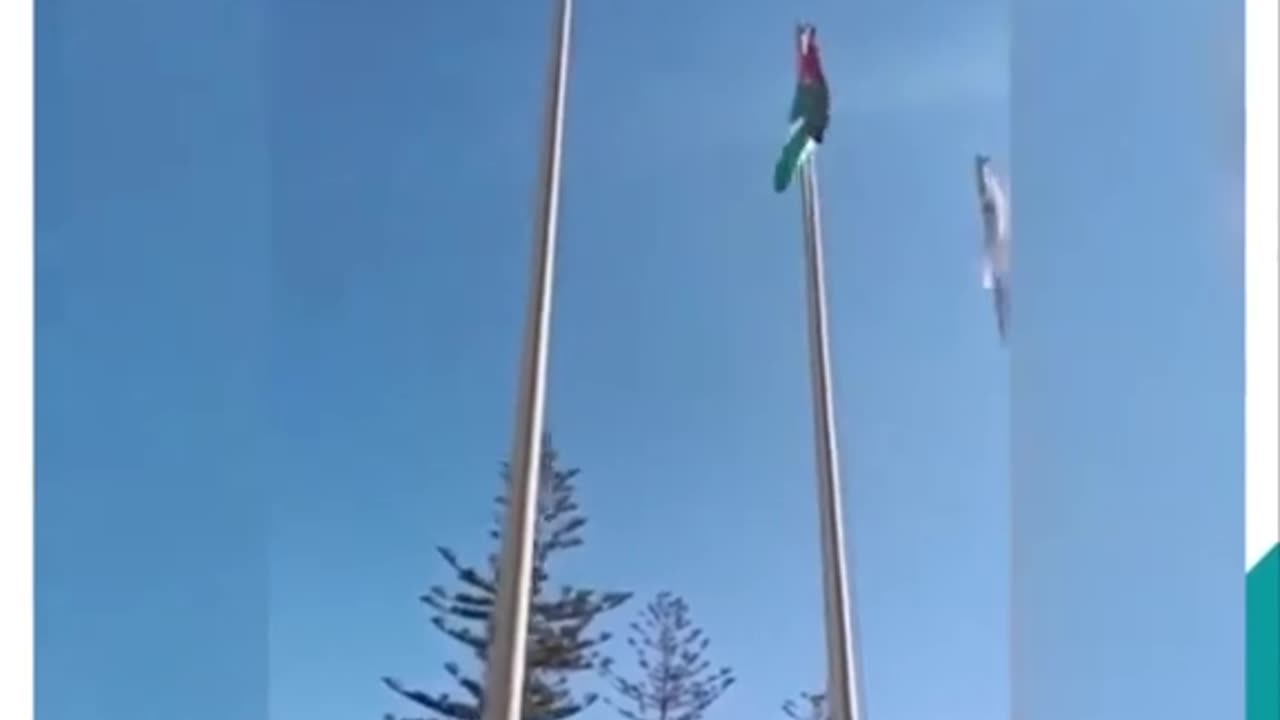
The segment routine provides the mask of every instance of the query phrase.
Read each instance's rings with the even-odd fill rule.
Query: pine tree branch
[[[446,693],[433,696],[417,690],[411,690],[404,687],[396,680],[392,678],[383,678],[383,683],[400,696],[425,708],[446,716],[455,720],[478,720],[479,712],[477,707],[453,700]]]
[[[639,620],[630,624],[631,635],[626,641],[635,654],[641,679],[632,680],[617,673],[611,661],[601,663],[601,673],[627,705],[612,704],[623,718],[630,720],[698,720],[734,683],[733,671],[727,667],[711,674],[709,661],[703,656],[710,644],[700,628],[695,627],[689,617],[688,605],[680,598],[665,592],[657,595],[641,612]]]
[[[535,529],[533,584],[526,663],[526,700],[523,720],[565,720],[581,712],[597,700],[590,694],[574,697],[566,678],[594,668],[603,660],[599,649],[610,639],[608,633],[590,634],[589,627],[603,614],[624,604],[631,593],[602,592],[566,587],[558,595],[548,591],[554,560],[558,554],[584,544],[581,534],[587,523],[574,498],[577,469],[561,469],[548,436],[541,462],[537,525]],[[486,654],[496,591],[497,555],[488,554],[485,573],[463,564],[452,550],[443,546],[436,549],[460,587],[452,592],[436,586],[418,599],[435,612],[430,621],[438,630],[467,647],[471,654],[482,661]],[[461,687],[468,701],[456,699],[446,694],[433,695],[404,688],[390,679],[383,681],[399,695],[439,716],[429,720],[479,720],[484,686],[451,663],[444,666],[454,682]],[[501,465],[502,492],[494,501],[495,528],[488,533],[492,539],[499,542],[511,479],[509,466]]]

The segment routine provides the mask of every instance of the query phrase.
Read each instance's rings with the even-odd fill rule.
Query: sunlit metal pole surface
[[[827,669],[827,701],[831,720],[865,720],[854,623],[850,611],[852,591],[847,573],[841,505],[840,477],[835,412],[831,376],[822,233],[816,159],[814,154],[801,169],[803,214],[806,257],[809,330],[822,558]]]
[[[525,663],[532,580],[532,557],[536,528],[551,318],[560,188],[561,160],[572,20],[572,0],[559,0],[554,28],[546,114],[546,126],[538,193],[537,224],[534,236],[526,331],[522,356],[510,469],[509,499],[497,575],[498,582],[486,666],[482,720],[522,720],[525,679]]]

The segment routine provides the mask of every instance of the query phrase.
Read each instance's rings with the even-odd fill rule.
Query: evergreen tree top
[[[596,702],[593,693],[575,693],[569,686],[569,678],[598,667],[609,633],[591,633],[591,624],[601,615],[622,605],[631,595],[624,592],[605,592],[568,585],[551,588],[555,558],[564,551],[582,546],[586,519],[574,497],[578,469],[562,467],[548,437],[541,457],[537,523],[533,561],[533,583],[526,658],[525,720],[565,720]],[[464,563],[450,547],[436,548],[454,580],[451,589],[439,584],[418,599],[431,611],[431,625],[464,647],[476,668],[483,671],[496,592],[496,554],[490,554],[483,568]],[[447,663],[444,669],[464,694],[459,698],[446,693],[431,694],[406,687],[393,678],[384,678],[384,683],[400,696],[429,712],[432,720],[479,720],[483,699],[483,688],[475,673],[467,674],[455,663]],[[504,463],[500,473],[505,491],[496,498],[496,527],[489,532],[491,540],[500,542],[510,480],[509,467]]]

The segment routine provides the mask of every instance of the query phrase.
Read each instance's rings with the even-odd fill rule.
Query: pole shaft
[[[487,655],[482,720],[522,720],[527,637],[532,586],[532,566],[537,517],[537,499],[541,470],[543,428],[560,189],[561,155],[572,21],[572,0],[559,0],[554,27],[537,206],[538,223],[533,238],[530,287],[511,456],[508,504],[497,576],[498,586],[493,610],[491,635]]]
[[[863,720],[863,711],[854,627],[850,614],[851,592],[846,565],[842,520],[838,448],[831,376],[822,233],[816,163],[816,156],[811,156],[802,169],[801,189],[806,253],[809,330],[822,558],[827,666],[827,698],[830,720]]]

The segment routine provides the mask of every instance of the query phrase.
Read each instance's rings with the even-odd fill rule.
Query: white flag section
[[[1006,340],[1009,319],[1010,219],[1008,194],[991,166],[989,157],[979,154],[976,159],[976,168],[979,197],[984,230],[982,266],[982,286],[992,293],[998,331],[1002,341]]]

